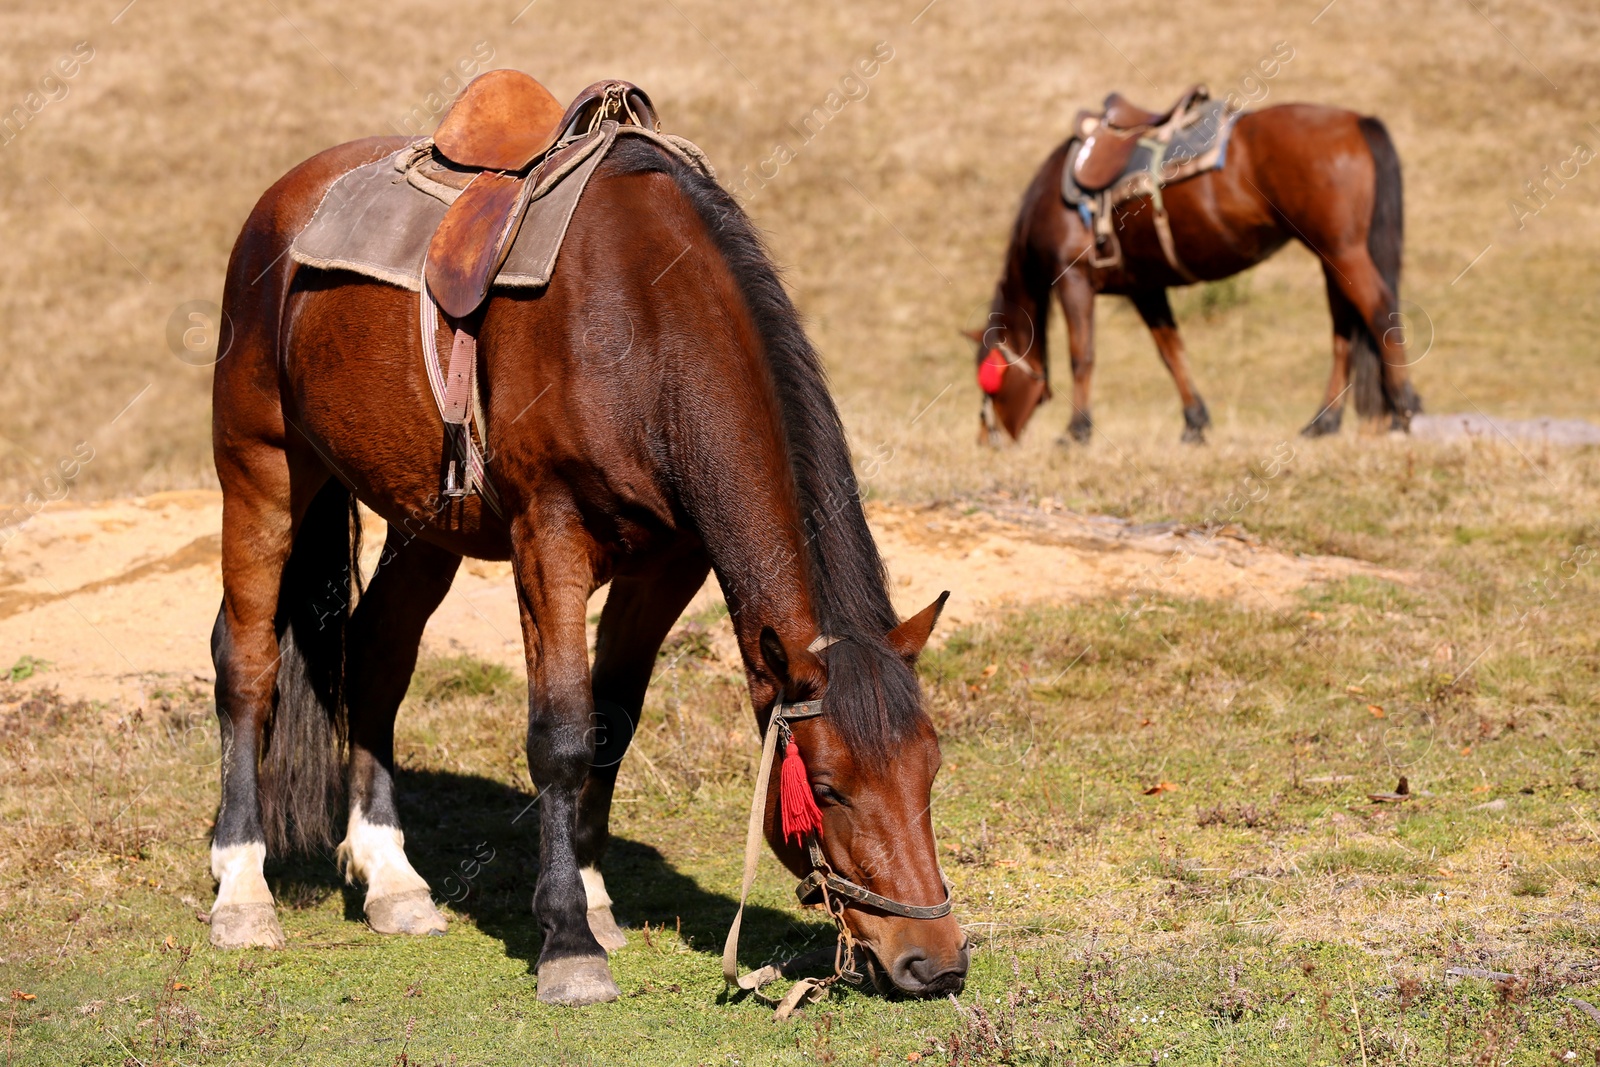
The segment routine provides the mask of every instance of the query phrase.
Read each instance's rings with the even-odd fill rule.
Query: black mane
[[[827,706],[830,718],[856,753],[884,754],[886,743],[897,741],[922,714],[917,676],[887,644],[886,635],[899,621],[889,597],[887,575],[866,520],[843,425],[827,385],[826,374],[761,239],[745,212],[722,187],[640,138],[622,138],[612,150],[606,167],[618,173],[660,172],[670,176],[701,219],[737,283],[764,344],[765,356],[774,380],[810,558],[811,593],[823,634],[842,639],[825,652],[830,679]]]

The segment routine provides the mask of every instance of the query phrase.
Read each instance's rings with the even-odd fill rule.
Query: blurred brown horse
[[[1149,197],[1137,197],[1113,209],[1122,262],[1106,270],[1093,265],[1094,236],[1079,214],[1064,203],[1060,190],[1072,140],[1052,151],[1024,194],[984,331],[973,331],[979,367],[997,351],[1006,364],[985,401],[979,440],[994,444],[1020,435],[1038,405],[1051,396],[1046,329],[1052,290],[1066,317],[1073,379],[1070,436],[1084,442],[1092,433],[1089,394],[1094,362],[1094,298],[1100,292],[1128,296],[1151,333],[1184,405],[1184,442],[1201,442],[1211,419],[1192,377],[1165,290],[1171,286],[1226,278],[1259,263],[1294,238],[1321,260],[1333,325],[1333,366],[1322,406],[1302,432],[1311,437],[1338,431],[1346,395],[1353,391],[1359,415],[1404,429],[1422,404],[1409,381],[1399,306],[1403,214],[1400,160],[1380,120],[1323,105],[1289,104],[1240,115],[1234,123],[1225,166],[1163,187],[1174,245],[1191,277],[1185,279],[1164,254]]]
[[[913,669],[938,607],[900,623],[860,501],[852,459],[818,359],[746,215],[715,182],[638,139],[617,145],[586,188],[549,287],[492,294],[479,329],[478,368],[487,414],[487,469],[505,518],[484,509],[482,496],[440,499],[441,418],[423,371],[418,294],[346,273],[298,267],[285,252],[337,177],[404,146],[394,138],[356,142],[326,151],[288,172],[255,206],[231,254],[223,306],[236,335],[214,378],[214,446],[223,497],[223,600],[212,638],[224,759],[211,865],[219,883],[210,936],[219,947],[284,943],[262,867],[267,848],[331,845],[330,815],[348,773],[349,824],[338,854],[350,877],[365,882],[367,920],[383,933],[443,933],[444,920],[405,852],[394,795],[394,724],[428,617],[445,596],[463,556],[513,562],[528,669],[527,761],[539,801],[540,861],[533,905],[544,934],[538,967],[538,999],[578,1005],[617,997],[603,948],[622,942],[600,872],[617,765],[636,725],[662,639],[712,570],[724,590],[758,720],[765,724],[776,702],[822,701],[821,714],[793,722],[823,823],[819,854],[785,838],[778,825],[776,774],[765,829],[777,856],[800,877],[822,865],[904,911],[845,900],[841,920],[896,988],[929,996],[960,990],[967,965],[966,938],[949,911],[929,815],[939,749]],[[357,499],[388,520],[387,550],[364,592],[357,577]],[[591,668],[584,623],[590,594],[610,581]]]

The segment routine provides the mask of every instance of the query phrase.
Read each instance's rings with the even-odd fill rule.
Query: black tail
[[[1399,289],[1404,227],[1401,164],[1385,125],[1375,117],[1360,117],[1359,126],[1375,164],[1375,190],[1373,211],[1368,236],[1369,253],[1393,297],[1393,305],[1384,309],[1377,320],[1399,326]],[[1394,415],[1403,409],[1420,410],[1420,402],[1407,386],[1407,397],[1390,397],[1384,387],[1381,349],[1370,331],[1363,324],[1358,326],[1351,346],[1351,380],[1357,414],[1364,418],[1380,418]]]
[[[302,521],[282,577],[276,624],[280,649],[276,703],[265,734],[259,773],[261,816],[269,852],[328,848],[332,843],[332,816],[342,801],[346,713],[344,686],[346,632],[354,600],[360,590],[360,524],[353,495],[338,480],[331,480],[314,499]]]

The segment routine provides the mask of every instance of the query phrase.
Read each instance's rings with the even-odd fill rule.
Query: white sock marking
[[[219,885],[213,911],[222,906],[260,903],[273,904],[273,899],[264,877],[263,868],[266,851],[264,844],[260,842],[223,847],[213,844],[211,851],[211,870]]]
[[[604,880],[597,868],[589,867],[579,870],[587,897],[587,906],[589,910],[605,907],[609,908],[612,902],[606,890]]]
[[[428,891],[428,884],[412,867],[404,852],[404,834],[398,827],[375,825],[365,821],[360,805],[355,803],[351,809],[346,838],[338,847],[336,855],[349,883],[359,880],[366,884],[368,900],[419,890]]]

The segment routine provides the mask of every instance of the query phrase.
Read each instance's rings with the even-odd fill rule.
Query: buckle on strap
[[[816,717],[822,714],[822,699],[816,699],[805,701],[788,703],[780,701],[774,704],[772,713],[774,719],[784,722]]]

